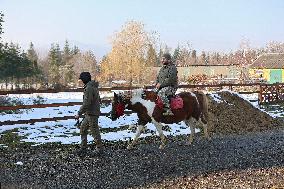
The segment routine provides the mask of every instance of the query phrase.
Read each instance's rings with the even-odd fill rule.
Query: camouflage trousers
[[[94,141],[96,145],[98,148],[102,147],[101,135],[100,134],[98,123],[98,116],[92,115],[85,115],[85,118],[84,118],[80,127],[81,141],[81,146],[82,148],[86,148],[87,146],[87,141],[88,129],[90,129],[91,134],[94,139]]]
[[[165,107],[168,108],[170,107],[170,103],[168,97],[170,96],[174,96],[177,90],[176,88],[169,86],[167,87],[165,87],[161,89],[158,91],[158,95],[161,99]]]

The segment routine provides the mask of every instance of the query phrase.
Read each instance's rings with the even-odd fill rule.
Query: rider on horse
[[[171,97],[175,95],[178,85],[177,69],[175,65],[172,61],[171,59],[171,55],[169,53],[165,53],[162,57],[161,61],[163,65],[160,70],[157,77],[156,81],[156,85],[155,85],[158,96],[160,97],[164,105],[165,113],[162,114],[164,115],[173,115],[173,114],[170,108],[170,102],[169,97]]]

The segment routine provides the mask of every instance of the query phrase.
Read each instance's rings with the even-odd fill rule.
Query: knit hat
[[[90,81],[91,81],[91,74],[88,72],[82,72],[79,77],[79,79],[81,79],[85,85],[86,84]]]
[[[167,60],[171,60],[171,55],[168,53],[164,53],[162,57],[166,58]]]

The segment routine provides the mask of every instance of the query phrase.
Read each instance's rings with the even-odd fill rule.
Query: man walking
[[[84,118],[80,126],[81,143],[81,147],[79,151],[78,150],[79,155],[83,155],[86,153],[87,145],[87,141],[88,129],[90,129],[91,133],[92,137],[93,136],[96,148],[96,153],[99,154],[102,152],[102,142],[98,124],[98,120],[100,113],[100,99],[98,87],[99,83],[94,80],[92,82],[91,77],[91,76],[89,72],[82,72],[80,75],[79,79],[84,83],[84,89],[83,104],[80,108],[77,115],[76,114],[74,118],[78,120],[81,115],[84,114]]]

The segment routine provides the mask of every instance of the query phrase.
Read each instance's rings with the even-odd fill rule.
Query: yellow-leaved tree
[[[112,48],[110,52],[106,55],[101,63],[101,76],[105,81],[114,80],[126,80],[127,82],[131,82],[131,84],[140,84],[144,83],[145,79],[149,79],[151,67],[146,67],[147,63],[149,47],[154,47],[154,35],[146,32],[144,29],[144,25],[140,22],[134,21],[128,21],[122,28],[122,30],[114,34],[111,38],[111,42]]]

